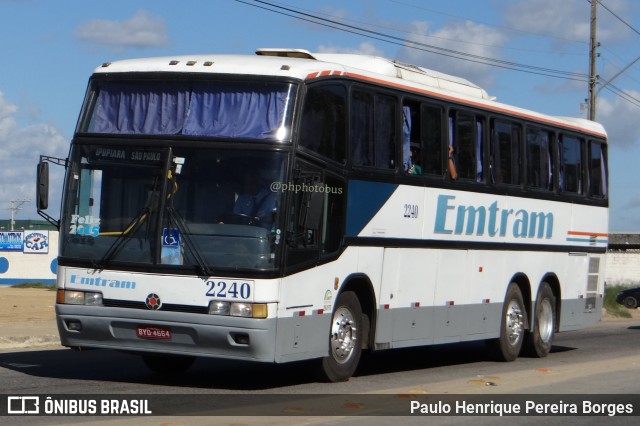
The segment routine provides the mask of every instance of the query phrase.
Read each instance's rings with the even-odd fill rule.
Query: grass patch
[[[21,283],[11,286],[14,288],[41,288],[51,290],[55,290],[55,285],[53,284],[49,284],[41,282],[24,282],[26,283]]]
[[[604,301],[604,307],[607,313],[614,316],[624,318],[630,318],[631,314],[627,308],[622,305],[618,304],[615,300],[617,293],[629,287],[620,285],[614,285],[612,286],[607,286],[605,290]]]

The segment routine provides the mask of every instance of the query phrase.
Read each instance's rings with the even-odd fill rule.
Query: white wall
[[[640,286],[640,250],[631,250],[629,251],[611,251],[607,253],[606,269],[605,280],[608,285],[636,285]]]
[[[26,253],[18,251],[8,251],[0,250],[0,285],[12,285],[27,282],[42,282],[51,284],[55,283],[57,268],[58,242],[58,231],[46,231],[48,234],[48,253]]]

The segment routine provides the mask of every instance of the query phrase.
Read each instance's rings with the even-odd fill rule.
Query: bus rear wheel
[[[546,357],[550,351],[554,335],[556,310],[555,307],[555,297],[548,283],[544,282],[540,287],[536,300],[534,315],[534,329],[527,334],[524,351],[527,355],[540,358]]]
[[[525,334],[526,314],[522,294],[519,288],[515,283],[511,283],[506,294],[502,312],[499,338],[489,341],[489,348],[496,360],[510,362],[515,360],[521,352]]]
[[[354,373],[358,365],[362,349],[361,339],[362,335],[362,311],[360,303],[354,292],[348,291],[341,294],[337,299],[332,316],[329,339],[329,355],[321,360],[320,376],[324,381],[334,382],[347,381]]]

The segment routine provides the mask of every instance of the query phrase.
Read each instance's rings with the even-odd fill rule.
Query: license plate
[[[166,327],[144,326],[140,325],[136,327],[136,333],[137,337],[147,339],[171,339],[172,337],[171,329]]]

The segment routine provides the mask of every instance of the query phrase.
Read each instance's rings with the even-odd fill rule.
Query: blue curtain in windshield
[[[181,132],[189,105],[190,92],[187,84],[165,84],[156,82],[152,84],[109,82],[102,82],[89,131],[97,133],[142,134],[176,134]]]
[[[275,92],[271,86],[262,87],[238,85],[202,83],[194,86],[190,106],[183,133],[191,135],[231,137],[266,138],[273,136],[280,125],[284,111],[286,99],[286,92]]]
[[[282,123],[286,108],[287,94],[285,85],[232,84],[205,82],[192,84],[176,82],[160,83],[156,81],[148,83],[136,82],[100,82],[100,90],[94,112],[88,131],[98,133],[169,135],[179,134],[220,137],[239,137],[263,139],[273,137]]]

